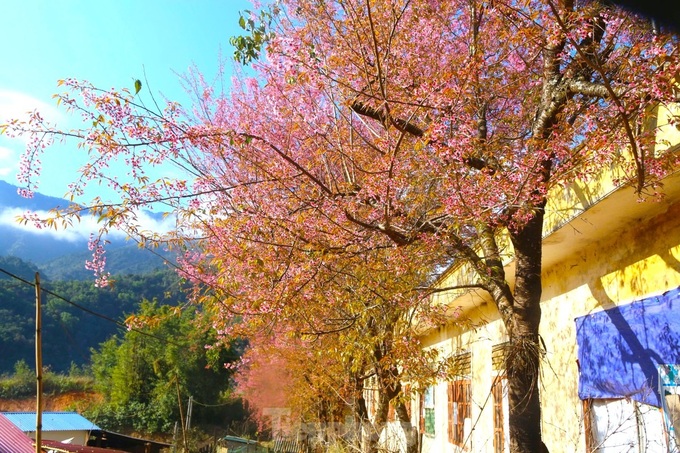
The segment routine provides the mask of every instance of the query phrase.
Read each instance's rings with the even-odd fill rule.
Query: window
[[[421,408],[421,429],[425,434],[434,436],[435,432],[435,397],[434,386],[428,386],[423,394]]]
[[[666,423],[665,430],[668,438],[669,448],[670,451],[680,451],[680,364],[659,364],[658,368],[660,387],[661,400],[665,423]]]
[[[448,385],[448,432],[449,442],[462,447],[466,443],[471,427],[471,382],[469,377],[471,373],[470,361],[471,357],[469,353],[454,356],[453,365],[453,373],[455,377]]]
[[[470,419],[471,387],[470,379],[460,379],[449,383],[449,389],[448,393],[449,399],[449,442],[459,446],[463,446],[466,440],[466,436],[465,421]]]
[[[506,439],[506,433],[509,434],[505,424],[508,419],[507,414],[507,381],[503,375],[497,375],[494,379],[492,387],[492,392],[494,403],[494,453],[504,453],[508,451],[508,439]]]
[[[680,422],[680,365],[658,365],[661,410],[655,406],[638,401],[633,398],[588,398],[583,400],[583,416],[585,439],[587,451],[619,451],[624,445],[627,452],[679,452],[677,434]]]
[[[594,451],[624,451],[621,446],[625,446],[625,452],[657,452],[676,451],[669,448],[665,433],[663,414],[658,408],[630,399],[589,399],[584,402],[584,416],[586,440],[586,445]]]
[[[509,408],[507,390],[507,381],[505,373],[506,365],[506,349],[509,343],[504,343],[493,346],[492,350],[492,367],[495,374],[494,380],[492,386],[494,430],[494,453],[505,453],[509,451]]]

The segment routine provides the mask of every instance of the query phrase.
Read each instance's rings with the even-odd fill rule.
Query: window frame
[[[509,405],[507,389],[506,363],[507,357],[507,350],[510,342],[498,343],[492,347],[492,368],[495,374],[491,390],[493,401],[493,411],[494,453],[505,453],[509,452]]]
[[[435,386],[432,385],[425,388],[425,389],[421,395],[420,420],[420,428],[422,433],[429,436],[435,436],[436,432],[435,423],[436,419],[435,410]]]
[[[509,445],[506,438],[506,434],[507,402],[507,380],[504,373],[500,373],[495,376],[492,386],[493,408],[493,412],[494,450],[495,453],[505,453],[509,451]]]
[[[465,420],[471,418],[471,408],[472,404],[471,391],[471,380],[468,378],[461,378],[448,382],[448,388],[449,438],[449,442],[463,448],[466,442],[465,429]]]
[[[466,419],[471,419],[472,399],[471,364],[471,352],[466,352],[453,357],[452,363],[452,373],[454,377],[448,383],[447,388],[448,410],[448,441],[452,444],[464,448],[468,440],[465,431],[465,423]]]

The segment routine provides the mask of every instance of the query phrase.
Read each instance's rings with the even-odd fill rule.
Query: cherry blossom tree
[[[411,429],[407,401],[410,395],[404,395],[402,381],[425,384],[445,376],[447,361],[438,356],[438,350],[423,350],[413,334],[417,321],[441,325],[448,319],[444,307],[431,307],[426,288],[432,266],[426,256],[415,262],[410,260],[416,250],[386,248],[357,254],[348,250],[323,251],[321,257],[307,246],[303,255],[295,258],[278,257],[262,261],[280,265],[287,258],[286,266],[308,267],[302,282],[288,281],[296,295],[280,303],[278,289],[287,291],[286,286],[268,285],[264,288],[244,288],[244,282],[239,283],[240,299],[256,296],[246,303],[239,315],[243,322],[233,326],[230,335],[248,336],[251,346],[244,361],[247,366],[241,372],[239,386],[256,407],[263,408],[262,396],[271,393],[271,386],[255,385],[268,375],[273,363],[286,370],[285,402],[301,420],[314,419],[331,429],[339,414],[353,415],[362,436],[357,438],[361,451],[376,451],[378,439],[387,422],[390,404],[405,430],[404,436],[415,448],[415,438]],[[375,383],[376,400],[371,418],[363,394],[368,379]],[[271,279],[264,277],[252,281],[256,285]],[[215,305],[212,297],[204,300],[204,304]],[[229,318],[218,324],[227,326]],[[237,275],[245,270],[232,269]],[[234,260],[243,263],[245,257]],[[262,243],[257,249],[262,253]]]
[[[260,429],[273,429],[272,434],[276,435],[272,422],[267,416],[267,409],[285,409],[291,421],[289,428],[297,425],[296,421],[319,426],[319,432],[325,432],[324,427],[328,427],[349,413],[347,409],[353,406],[353,394],[348,385],[347,374],[344,366],[331,351],[338,345],[332,343],[338,339],[325,336],[312,339],[292,338],[279,331],[267,338],[257,337],[251,339],[251,346],[245,354],[236,378],[238,391],[248,403]]]
[[[26,192],[34,189],[40,154],[53,138],[75,139],[90,157],[69,192],[75,197],[89,192],[91,182],[106,182],[122,196],[116,202],[94,199],[88,209],[99,214],[103,231],[121,227],[142,243],[174,242],[188,247],[181,264],[184,275],[197,284],[196,299],[214,312],[215,324],[225,336],[252,333],[275,321],[300,335],[350,331],[363,349],[375,346],[372,335],[358,335],[372,323],[390,326],[382,315],[359,316],[377,305],[394,306],[396,324],[413,327],[413,319],[438,319],[443,314],[426,302],[426,288],[445,267],[465,262],[474,272],[459,288],[485,291],[494,300],[510,340],[507,368],[510,408],[511,452],[546,452],[541,436],[538,385],[540,358],[541,251],[544,211],[549,191],[577,179],[586,180],[608,165],[619,165],[627,176],[618,182],[635,185],[641,197],[658,192],[658,182],[676,163],[671,153],[655,152],[656,133],[647,120],[657,107],[676,101],[676,79],[680,69],[676,36],[657,32],[648,21],[601,3],[548,0],[457,0],[446,2],[419,0],[343,0],[316,2],[283,0],[265,15],[252,14],[250,30],[261,34],[249,54],[265,51],[252,65],[258,76],[235,78],[231,92],[220,92],[197,73],[185,79],[196,100],[191,112],[175,104],[147,107],[135,92],[102,90],[70,78],[62,83],[71,90],[57,99],[86,120],[84,128],[67,132],[46,123],[36,111],[27,122],[14,120],[2,126],[5,134],[30,134],[23,175]],[[166,237],[139,229],[138,212],[160,202],[177,214],[178,229]],[[52,225],[73,222],[83,210],[74,205],[47,219],[30,219]],[[150,178],[152,168],[172,162],[188,176]],[[128,175],[116,175],[107,169],[116,160],[128,166]],[[100,273],[101,250],[93,239],[94,269]],[[390,381],[403,380],[403,362],[386,360],[400,370]],[[509,255],[515,264],[510,277],[503,264]],[[385,262],[392,273],[375,268]],[[409,344],[394,337],[390,345]],[[266,17],[266,28],[256,23]]]

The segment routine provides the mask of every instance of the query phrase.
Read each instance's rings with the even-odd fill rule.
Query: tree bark
[[[541,431],[541,410],[539,390],[539,369],[542,353],[539,336],[539,327],[541,316],[541,292],[542,230],[544,213],[543,206],[538,206],[534,216],[521,228],[510,233],[515,252],[516,266],[516,275],[512,322],[509,331],[509,346],[506,357],[506,364],[509,402],[510,452],[515,453],[544,453],[548,451],[542,440]]]
[[[376,411],[372,422],[367,418],[362,425],[362,453],[378,453],[380,435],[386,424],[388,416],[389,404],[389,399],[385,391],[380,390],[378,393],[378,399],[376,407]]]

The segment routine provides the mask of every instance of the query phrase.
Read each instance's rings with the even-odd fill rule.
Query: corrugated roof
[[[32,440],[23,432],[10,420],[6,417],[0,414],[0,453],[35,453],[35,448]]]
[[[90,436],[96,439],[101,439],[105,437],[107,445],[113,448],[123,449],[132,448],[139,445],[143,445],[151,447],[152,452],[158,451],[164,448],[168,448],[172,447],[172,444],[153,440],[130,436],[106,430],[99,431],[92,431]]]
[[[71,444],[65,444],[60,442],[47,440],[43,440],[41,443],[43,448],[48,448],[54,451],[62,452],[67,453],[128,453],[121,450],[108,449],[88,446],[84,446]]]
[[[83,431],[100,430],[99,427],[76,412],[42,412],[42,431]],[[35,432],[36,422],[36,412],[5,412],[1,413],[23,432]]]

